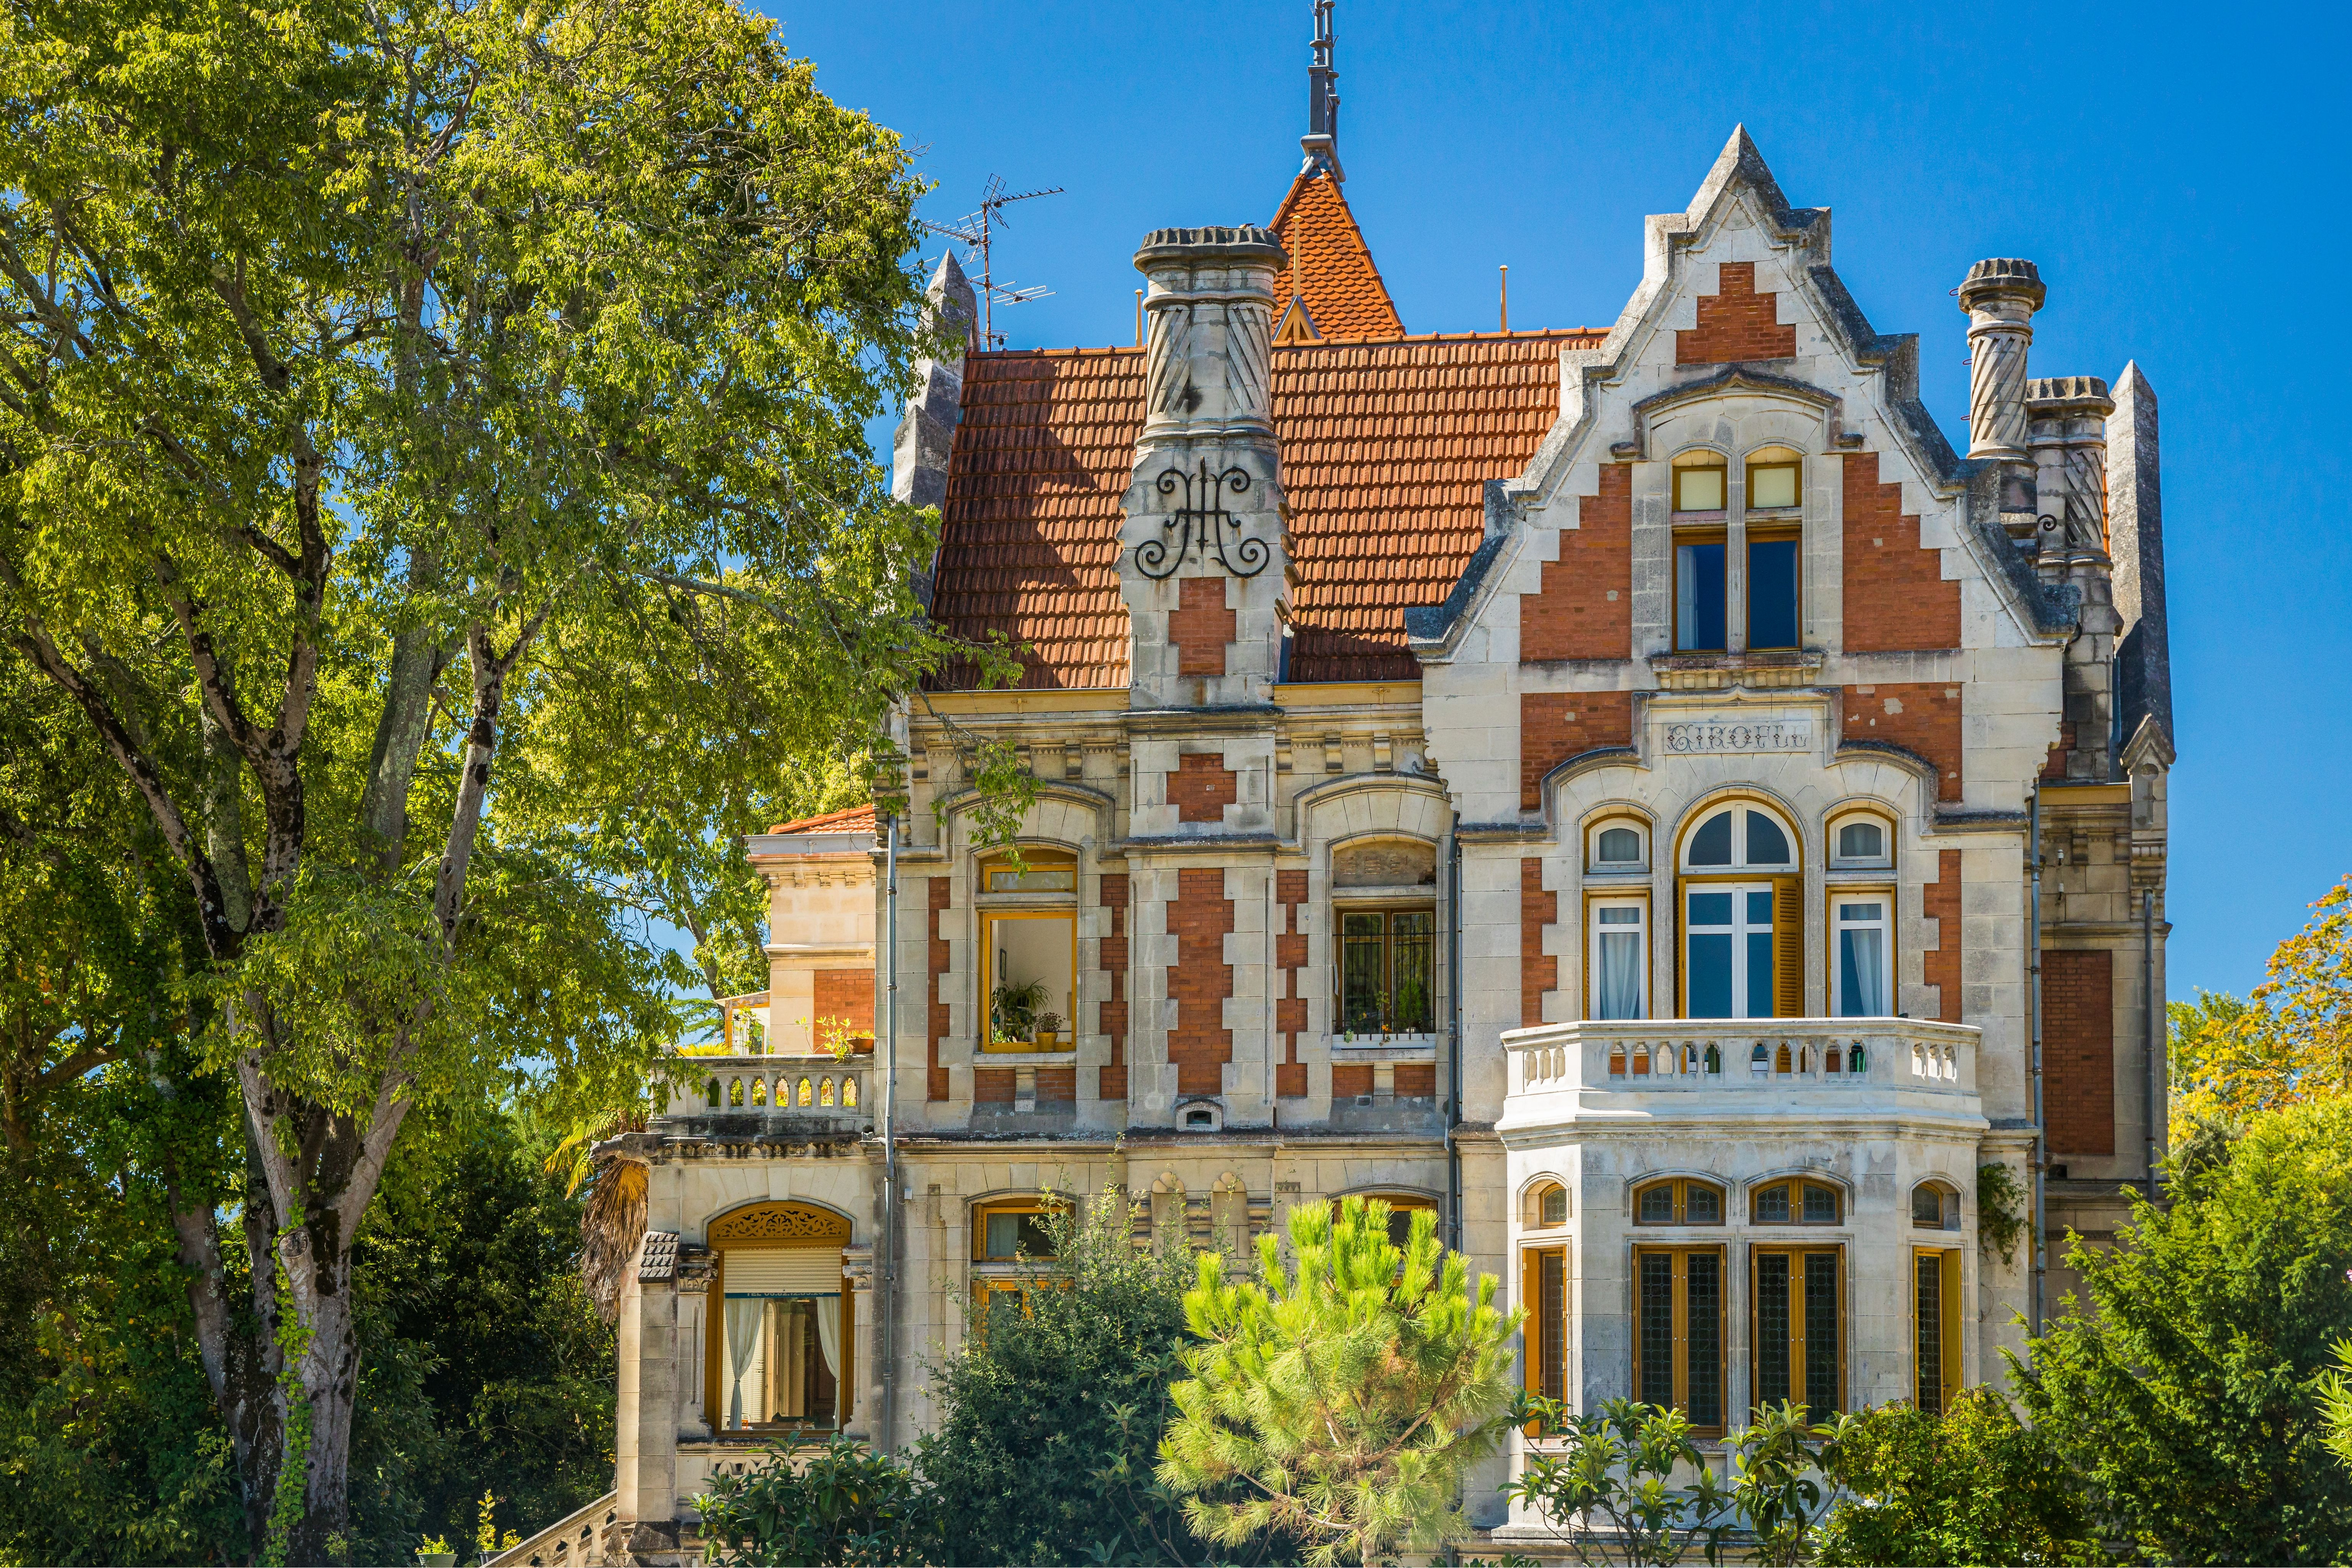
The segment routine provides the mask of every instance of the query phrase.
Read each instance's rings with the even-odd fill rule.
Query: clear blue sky
[[[2331,697],[2351,659],[2344,379],[2348,322],[2341,11],[2138,7],[1453,5],[1340,0],[1337,26],[1347,191],[1409,331],[1492,329],[1497,264],[1509,264],[1514,326],[1609,325],[1639,279],[1643,215],[1683,209],[1735,124],[1746,123],[1793,204],[1832,208],[1838,269],[1878,330],[1920,333],[1923,392],[1948,433],[1965,447],[1965,322],[1948,292],[1977,257],[2033,257],[2051,288],[2033,347],[2034,373],[2116,375],[2136,358],[2161,398],[2179,761],[2172,783],[2170,990],[2251,988],[2273,948],[2352,862],[2352,818],[2339,805],[2351,742]],[[997,317],[1013,347],[1131,341],[1135,244],[1152,226],[1266,221],[1299,163],[1310,13],[1307,0],[1162,5],[830,3],[770,9],[828,94],[903,133],[937,186],[925,214],[950,220],[971,209],[992,172],[1016,189],[1061,184],[1068,193],[1013,208],[998,274],[1055,293]]]

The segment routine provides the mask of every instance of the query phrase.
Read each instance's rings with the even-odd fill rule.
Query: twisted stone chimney
[[[1971,375],[1969,456],[2001,463],[2003,471],[2001,510],[2012,536],[2030,538],[2036,509],[2034,465],[2030,449],[2027,409],[2028,353],[2032,337],[2032,318],[2043,303],[2046,292],[2034,262],[2016,258],[1990,258],[1972,265],[1958,289],[1959,305],[1969,314]]]

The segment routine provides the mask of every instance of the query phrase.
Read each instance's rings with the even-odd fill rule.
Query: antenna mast
[[[992,174],[984,190],[984,199],[980,208],[950,225],[918,219],[920,228],[961,242],[977,252],[980,261],[980,295],[984,314],[983,344],[990,348],[1002,348],[1004,339],[993,330],[992,308],[999,300],[1010,306],[1049,296],[1052,291],[1042,286],[995,285],[993,281],[992,252],[993,229],[1007,225],[1001,210],[1011,204],[1063,193],[1061,186],[1007,194],[1001,176]]]

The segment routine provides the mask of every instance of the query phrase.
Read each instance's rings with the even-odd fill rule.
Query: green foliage
[[[1814,1550],[1824,1565],[2055,1564],[2096,1561],[2081,1492],[2049,1435],[2021,1424],[1999,1391],[1982,1386],[1958,1394],[1950,1411],[1941,1417],[1901,1403],[1864,1411],[1848,1421],[1836,1444],[1835,1469],[1840,1483],[1853,1495],[1832,1509],[1815,1538]]]
[[[2268,963],[2265,980],[2247,998],[2200,989],[2196,1003],[2168,1003],[2170,1098],[2174,1144],[2181,1143],[2199,1122],[2231,1124],[2268,1109],[2352,1093],[2352,877],[2347,877],[2312,905],[2315,918],[2278,947]]]
[[[1977,1174],[1977,1212],[1979,1235],[1983,1242],[1999,1250],[2005,1264],[2013,1260],[2016,1245],[2026,1236],[2030,1218],[2026,1213],[2029,1197],[2025,1184],[2006,1162],[1993,1161],[1979,1166]]]
[[[745,1477],[720,1476],[710,1492],[694,1499],[714,1563],[753,1568],[787,1564],[912,1564],[975,1560],[940,1555],[941,1516],[935,1496],[906,1462],[834,1434],[814,1450],[771,1448],[769,1460]]]
[[[1090,1202],[1050,1211],[1045,1220],[1055,1260],[1028,1266],[1029,1288],[971,1305],[965,1343],[935,1374],[940,1420],[918,1446],[919,1468],[939,1494],[948,1562],[1018,1563],[1185,1562],[1200,1553],[1184,1525],[1180,1504],[1153,1476],[1157,1449],[1171,1413],[1170,1384],[1180,1374],[1192,1259],[1172,1232],[1150,1250],[1134,1245],[1132,1212],[1113,1188]]]
[[[1496,1308],[1496,1278],[1481,1274],[1473,1298],[1463,1258],[1439,1247],[1431,1213],[1416,1211],[1405,1248],[1389,1242],[1387,1203],[1346,1197],[1336,1218],[1324,1204],[1293,1207],[1287,1227],[1296,1268],[1286,1265],[1275,1237],[1260,1237],[1256,1277],[1227,1281],[1220,1258],[1202,1256],[1197,1284],[1185,1297],[1187,1325],[1201,1343],[1182,1352],[1189,1377],[1171,1391],[1179,1413],[1161,1445],[1160,1480],[1185,1499],[1185,1519],[1197,1535],[1231,1548],[1278,1531],[1303,1543],[1309,1563],[1372,1562],[1401,1547],[1429,1548],[1467,1532],[1457,1504],[1461,1475],[1503,1442],[1515,1404],[1513,1337],[1522,1315]]]
[[[2069,1469],[2084,1479],[2098,1529],[2143,1553],[2189,1562],[2324,1563],[2352,1553],[2352,1477],[2328,1455],[2321,1413],[2322,1376],[2333,1344],[2352,1329],[2352,1100],[2335,1097],[2258,1114],[2191,1179],[2175,1174],[2168,1208],[2140,1201],[2112,1250],[2074,1242],[2067,1260],[2084,1275],[2095,1311],[2068,1310],[2032,1348],[2031,1370],[2017,1374],[2025,1409]]]
[[[2352,1471],[2352,1337],[2338,1341],[2334,1348],[2335,1366],[2322,1375],[2318,1385],[2326,1441],[2340,1464]]]

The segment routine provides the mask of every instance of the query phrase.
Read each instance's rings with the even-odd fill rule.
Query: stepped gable
[[[1278,237],[1290,258],[1290,266],[1277,276],[1275,287],[1277,317],[1284,316],[1294,298],[1303,300],[1314,332],[1323,340],[1404,338],[1402,322],[1340,187],[1326,168],[1314,165],[1297,176],[1268,226]]]
[[[1294,682],[1418,678],[1402,626],[1403,609],[1444,601],[1485,537],[1485,482],[1521,474],[1558,415],[1559,351],[1599,346],[1604,334],[1581,329],[1276,347],[1273,354],[1273,417],[1280,444],[1294,563]],[[963,411],[949,476],[934,616],[947,631],[981,641],[993,632],[1032,645],[1020,685],[1033,689],[1125,687],[1129,627],[1118,580],[1118,537],[1143,404],[1141,350],[1114,349],[973,354],[967,362]],[[972,669],[943,670],[934,688],[959,689],[977,683]]]

